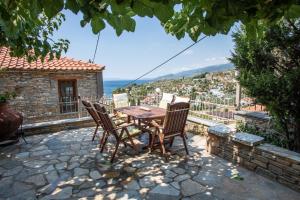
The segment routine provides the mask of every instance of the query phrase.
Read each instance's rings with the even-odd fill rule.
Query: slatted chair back
[[[183,135],[185,127],[187,119],[188,113],[189,113],[190,103],[180,102],[178,103],[168,104],[167,107],[166,116],[164,122],[163,129],[164,136],[177,134],[182,133]]]
[[[174,100],[174,94],[167,93],[163,93],[162,98],[159,104],[159,107],[162,108],[167,109],[167,107],[168,103],[172,103]]]
[[[101,121],[100,117],[97,113],[95,109],[89,101],[83,100],[82,99],[82,103],[88,112],[96,123],[97,125],[101,125],[102,124]]]
[[[186,97],[175,96],[175,101],[174,99],[173,103],[177,103],[181,102],[190,103],[190,98]]]
[[[118,94],[113,94],[113,98],[114,108],[126,107],[129,106],[129,101],[127,93],[122,93]]]
[[[115,133],[116,126],[112,119],[110,118],[108,113],[105,107],[104,106],[99,104],[100,103],[95,103],[94,106],[97,112],[100,117],[102,124],[104,130],[110,133]]]

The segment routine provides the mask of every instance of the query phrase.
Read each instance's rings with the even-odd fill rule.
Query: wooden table
[[[127,107],[124,107],[115,109],[116,112],[120,112],[125,114],[128,115],[130,121],[130,117],[131,117],[140,121],[149,121],[155,119],[162,119],[164,118],[166,114],[166,110],[162,108],[150,106],[131,106]],[[142,108],[147,108],[150,110],[146,110]]]
[[[138,124],[137,124],[141,130],[143,130],[147,131],[141,124],[141,122],[147,123],[148,122],[155,119],[156,120],[161,120],[162,123],[166,113],[166,109],[161,108],[157,107],[149,106],[130,106],[128,107],[124,107],[115,109],[115,112],[120,112],[124,114],[128,115],[128,121],[129,123],[132,117],[134,120],[138,120]],[[149,133],[149,138],[148,145],[143,147],[143,149],[148,148],[150,147],[151,139],[151,137]],[[147,108],[148,110],[143,109],[143,108]]]

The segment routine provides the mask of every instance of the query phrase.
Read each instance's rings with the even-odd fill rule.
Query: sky
[[[135,32],[124,32],[118,37],[115,33],[114,29],[107,25],[105,29],[101,32],[98,49],[94,63],[105,65],[104,80],[119,79],[133,79],[150,70],[180,51],[194,42],[188,36],[178,41],[176,37],[167,34],[156,18],[144,18],[136,17],[136,27]],[[227,35],[219,35],[208,37],[194,46],[159,69],[145,77],[146,79],[177,72],[218,64],[228,63],[227,57],[230,57],[234,45],[230,33]],[[89,23],[83,29],[80,25],[81,15],[76,15],[66,10],[66,20],[55,35],[55,38],[62,38],[70,40],[70,45],[66,56],[76,59],[87,61],[93,57],[97,39],[97,35],[93,34]]]

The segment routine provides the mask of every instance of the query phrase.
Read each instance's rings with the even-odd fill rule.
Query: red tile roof
[[[27,61],[25,57],[17,58],[19,57],[14,57],[10,56],[10,51],[8,48],[4,47],[0,47],[0,69],[24,70],[32,70],[59,71],[61,70],[66,71],[100,71],[104,70],[105,66],[97,64],[86,62],[80,60],[76,60],[69,58],[65,57],[61,57],[60,59],[47,60],[47,58],[46,57],[43,63],[41,60],[34,61],[30,63]]]

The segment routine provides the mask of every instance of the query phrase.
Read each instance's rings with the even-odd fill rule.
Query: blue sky
[[[153,68],[194,42],[187,36],[179,41],[174,37],[165,33],[165,31],[156,18],[136,18],[136,29],[134,33],[124,32],[119,38],[115,33],[113,29],[107,25],[105,30],[101,32],[98,50],[95,61],[95,63],[102,64],[106,66],[104,74],[104,79],[133,79]],[[219,35],[207,38],[196,45],[161,68],[146,77],[149,78],[167,74],[216,64],[227,63],[227,57],[229,57],[233,48],[233,43],[230,35]],[[93,57],[97,36],[93,34],[89,24],[85,27],[81,28],[80,24],[81,15],[77,16],[70,12],[66,12],[66,20],[58,32],[54,37],[61,38],[65,38],[69,39],[71,43],[66,56],[87,61]]]

